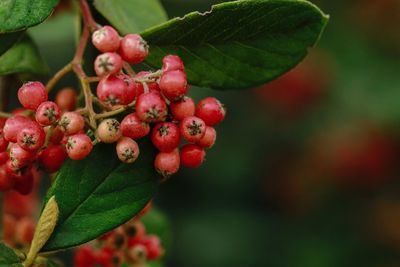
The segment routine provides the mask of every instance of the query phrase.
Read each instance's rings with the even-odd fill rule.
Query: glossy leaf
[[[11,248],[2,243],[0,243],[0,267],[22,267],[22,265],[18,257]]]
[[[56,181],[49,191],[47,199],[54,195],[59,203],[60,215],[57,225],[50,239],[42,251],[52,251],[79,245],[94,239],[124,223],[140,212],[155,193],[158,183],[158,177],[155,173],[153,166],[153,157],[152,148],[143,143],[139,145],[143,152],[135,163],[131,165],[123,164],[116,158],[115,145],[97,145],[86,160],[79,161],[67,161],[57,176]]]
[[[23,33],[22,31],[18,32],[1,34],[0,35],[0,56],[9,49],[19,40]]]
[[[114,1],[106,0],[95,0],[94,5],[97,10],[114,26],[119,30],[121,34],[136,33],[140,32],[148,28],[166,21],[167,20],[167,16],[159,0],[112,0]]]
[[[0,3],[0,33],[7,32],[19,31],[38,24],[42,22],[51,14],[55,7],[58,3],[58,0],[2,0]]]
[[[301,0],[243,0],[223,3],[213,6],[211,11],[203,13],[195,12],[188,14],[182,18],[175,18],[163,24],[142,32],[142,36],[147,40],[150,46],[150,55],[146,61],[150,66],[160,67],[162,59],[166,54],[177,54],[183,59],[190,84],[218,89],[227,89],[246,88],[262,84],[272,80],[285,73],[301,61],[307,55],[307,50],[317,42],[328,20],[327,16],[322,13],[316,6],[309,2]]]

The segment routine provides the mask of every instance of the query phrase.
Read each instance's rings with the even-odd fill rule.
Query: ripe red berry
[[[154,126],[151,137],[152,142],[157,149],[163,152],[169,152],[173,150],[178,147],[180,140],[180,132],[178,126],[173,123],[169,122],[162,122]]]
[[[152,79],[152,82],[146,82],[146,84],[149,90],[149,92],[156,91],[156,92],[160,91],[159,85],[158,84],[155,78]],[[138,96],[144,93],[145,91],[143,84],[140,82],[136,82],[136,96]],[[140,79],[145,77],[151,74],[153,72],[147,71],[142,71],[136,74],[135,79]]]
[[[10,175],[6,172],[5,165],[1,165],[0,168],[0,191],[3,192],[11,190],[14,187],[15,181]]]
[[[131,163],[135,162],[138,157],[140,152],[138,144],[132,139],[127,137],[122,137],[118,142],[116,146],[116,150],[118,157],[122,162],[130,164]]]
[[[61,90],[56,94],[55,102],[59,107],[62,111],[71,111],[75,109],[77,101],[77,94],[75,90],[71,88],[65,88]]]
[[[148,235],[143,239],[142,244],[143,245],[146,247],[147,253],[147,259],[151,260],[155,260],[161,257],[164,253],[164,251],[161,244],[161,241],[159,237],[155,235]]]
[[[196,144],[204,148],[211,148],[215,143],[217,134],[215,129],[213,127],[209,126],[207,126],[205,131],[205,135],[198,141],[197,140]]]
[[[67,157],[67,153],[66,152],[60,145],[50,144],[45,149],[40,152],[38,159],[39,164],[49,173],[53,173],[59,170],[62,166],[64,162]]]
[[[17,136],[20,131],[25,128],[29,126],[32,122],[29,118],[19,115],[17,115],[7,119],[3,129],[4,138],[8,141],[16,143],[17,141]]]
[[[147,57],[148,53],[148,47],[147,42],[143,40],[141,36],[137,34],[128,34],[122,38],[120,45],[120,49],[119,52],[122,58],[129,63],[136,64],[141,62]]]
[[[175,120],[180,121],[184,119],[185,117],[194,116],[195,112],[195,104],[192,98],[185,96],[180,100],[175,102],[170,103],[170,110]]]
[[[34,177],[32,173],[32,169],[30,168],[26,168],[18,175],[20,176],[13,176],[15,177],[15,181],[14,190],[18,192],[23,195],[27,195],[31,193],[33,189],[34,181]]]
[[[28,217],[25,217],[19,220],[18,220],[16,225],[15,232],[15,240],[21,245],[25,245],[25,246],[30,244],[33,238],[34,233],[35,229],[35,223],[32,219]]]
[[[37,122],[41,125],[44,126],[52,125],[56,123],[60,119],[61,113],[61,111],[55,102],[47,101],[45,102],[44,102],[37,108],[35,117]]]
[[[162,152],[158,153],[155,159],[154,164],[156,171],[161,175],[166,178],[174,174],[179,171],[180,165],[180,157],[178,149],[176,149],[171,152]]]
[[[101,266],[111,267],[112,265],[114,251],[110,248],[106,247],[103,247],[99,252],[96,258],[96,262]]]
[[[78,134],[70,136],[69,137],[67,141],[66,148],[68,156],[73,160],[81,160],[88,156],[91,151],[93,147],[93,145],[91,139],[85,134]]]
[[[120,37],[118,33],[113,27],[109,26],[103,26],[103,27],[95,31],[92,35],[92,42],[95,47],[102,52],[113,52],[117,51],[120,45]]]
[[[65,112],[61,117],[61,118],[58,124],[60,129],[67,135],[71,135],[76,134],[83,130],[85,125],[84,117],[77,112]]]
[[[224,107],[223,106],[216,98],[212,97],[209,97],[202,100],[197,104],[196,109],[196,116],[204,120],[205,123],[209,126],[213,126],[219,123],[224,119],[226,112]]]
[[[96,57],[94,64],[94,68],[97,75],[98,76],[103,76],[111,74],[115,74],[119,72],[121,70],[122,66],[122,60],[120,56],[116,53],[112,53],[108,52],[100,55]]]
[[[33,152],[25,150],[18,145],[17,143],[13,143],[10,147],[9,154],[10,159],[14,166],[18,168],[24,167],[28,165],[33,162],[37,155]]]
[[[123,226],[125,231],[126,235],[131,238],[135,237],[139,237],[141,238],[145,236],[146,232],[146,230],[144,225],[141,221],[136,219],[133,219],[129,221]],[[129,243],[128,241],[128,245],[129,247]]]
[[[205,122],[201,119],[197,117],[193,116],[191,116],[185,118],[181,121],[180,126],[181,135],[189,142],[196,142],[200,140],[205,134],[206,126]]]
[[[183,71],[179,70],[171,70],[173,71],[164,72],[161,77],[159,82],[159,86],[161,91],[165,97],[172,101],[178,100],[182,98],[187,92],[188,90],[188,86],[186,78],[186,74]]]
[[[9,142],[6,140],[3,134],[4,133],[0,133],[0,152],[2,152],[6,150],[8,146]]]
[[[134,79],[128,75],[124,73],[121,73],[117,75],[117,77],[125,82],[126,86],[126,103],[128,103],[128,104],[134,101],[137,96],[136,89],[136,85]]]
[[[174,70],[179,70],[184,71],[184,65],[180,57],[175,55],[168,55],[163,58],[163,66],[162,68],[163,72],[166,72]]]
[[[2,165],[6,163],[9,159],[9,156],[7,151],[3,151],[5,152],[0,152],[0,165]]]
[[[110,75],[101,79],[97,86],[97,97],[103,102],[107,104],[112,106],[117,105],[124,105],[129,104],[129,100],[127,96],[127,85],[123,80],[119,78],[114,75]]]
[[[25,150],[30,151],[36,151],[42,147],[45,141],[45,136],[46,138],[45,132],[41,126],[37,123],[36,122],[32,122],[28,126],[24,128],[18,133],[17,138],[17,142],[20,147]]]
[[[9,244],[13,242],[14,242],[15,230],[16,220],[13,215],[8,214],[4,212],[3,217],[3,234],[4,242]]]
[[[115,119],[105,119],[98,125],[97,134],[99,140],[105,143],[113,143],[118,141],[122,136],[122,132],[120,128],[120,123]]]
[[[40,104],[46,101],[47,101],[48,97],[47,91],[44,85],[40,82],[28,82],[23,85],[18,91],[18,98],[23,107],[27,109],[36,110]]]
[[[50,143],[55,144],[60,144],[60,143],[64,137],[64,132],[57,126],[58,127],[46,126],[48,127],[44,127],[44,128],[46,135],[49,134],[50,129],[52,130],[51,135],[49,139]]]
[[[149,134],[150,130],[150,128],[149,124],[140,120],[136,113],[133,113],[128,115],[123,119],[121,123],[121,127],[122,135],[126,137],[129,137],[135,140],[139,139]]]
[[[74,263],[75,267],[95,267],[96,265],[96,256],[94,250],[89,246],[85,245],[80,247],[76,250],[74,257]]]
[[[167,113],[167,106],[164,100],[159,93],[153,92],[148,92],[150,93],[145,93],[141,95],[137,98],[136,107],[136,112],[138,117],[143,121],[151,123],[152,122],[157,122],[165,120]]]
[[[200,147],[196,145],[192,144],[186,144],[181,148],[180,155],[182,165],[187,166],[185,167],[195,168],[199,167],[203,162],[206,154],[204,150]]]

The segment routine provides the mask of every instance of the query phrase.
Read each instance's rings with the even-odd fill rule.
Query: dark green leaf
[[[0,34],[0,56],[14,45],[15,41],[16,43],[22,35],[23,34],[23,30],[19,32],[10,33],[4,34]]]
[[[13,250],[2,243],[0,243],[0,267],[22,267],[22,265],[18,257]]]
[[[38,24],[45,20],[52,12],[54,8],[58,3],[58,0],[0,0],[0,33],[5,32],[11,32],[25,29]]]
[[[97,145],[88,157],[81,161],[67,161],[59,173],[54,184],[51,188],[47,197],[55,195],[60,211],[59,219],[52,236],[43,249],[43,251],[51,251],[79,245],[94,239],[126,222],[144,208],[157,189],[158,179],[153,167],[153,148],[145,143],[140,143],[142,153],[133,165],[122,164],[116,156],[115,145]]]
[[[42,59],[38,50],[36,46],[28,35],[24,35],[21,40],[5,53],[0,56],[0,75],[3,75],[17,73],[30,73],[35,74],[42,75],[47,73],[49,69],[45,62]]]
[[[183,59],[190,84],[218,89],[226,89],[245,88],[262,84],[274,79],[291,69],[306,56],[308,48],[313,46],[319,38],[328,20],[327,16],[322,13],[316,6],[309,2],[301,0],[253,0],[251,1],[237,1],[224,3],[213,6],[212,10],[204,13],[194,12],[189,14],[182,18],[176,18],[154,28],[145,31],[141,34],[148,42],[150,46],[150,54],[146,61],[150,65],[154,67],[160,67],[162,58],[168,54],[177,54]]]
[[[148,28],[166,21],[167,20],[167,16],[159,0],[112,0],[114,1],[106,0],[95,0],[94,3],[95,8],[114,26],[119,30],[121,34],[136,33],[140,32]]]

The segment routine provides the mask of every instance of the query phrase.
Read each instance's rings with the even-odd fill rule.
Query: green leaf
[[[18,32],[17,32],[5,34],[0,34],[0,56],[14,45],[20,38],[24,32],[22,31]]]
[[[60,215],[57,225],[50,239],[42,251],[52,251],[67,248],[85,243],[98,237],[124,223],[140,212],[152,197],[157,188],[158,179],[153,166],[154,151],[150,144],[140,143],[142,152],[137,161],[131,165],[121,163],[116,155],[115,145],[97,145],[86,159],[81,161],[75,161],[69,160],[64,164],[48,194],[47,199],[54,195],[59,205]]]
[[[55,7],[58,3],[58,0],[0,0],[0,33],[7,32],[19,31],[38,24],[44,21],[52,12]]]
[[[114,1],[106,0],[95,0],[94,5],[97,10],[114,26],[119,30],[121,34],[136,33],[140,32],[148,28],[166,21],[167,17],[166,13],[159,1],[160,0],[112,0]]]
[[[306,56],[308,48],[314,46],[321,34],[328,20],[328,16],[324,15],[316,6],[309,2],[301,0],[254,0],[250,1],[238,1],[222,3],[213,6],[211,11],[203,13],[195,12],[188,14],[182,18],[176,18],[140,33],[150,46],[150,54],[146,61],[151,67],[160,67],[162,59],[166,54],[177,54],[182,58],[185,64],[189,82],[194,85],[219,89],[227,89],[246,88],[262,84],[277,78],[295,66]]]
[[[18,257],[13,250],[4,244],[2,243],[0,243],[0,267],[22,267],[22,265]]]
[[[162,211],[155,207],[154,207],[142,217],[141,220],[145,226],[146,230],[147,233],[154,234],[158,236],[161,240],[163,245],[168,253],[169,249],[172,239],[172,235],[170,223],[168,219]]]
[[[24,35],[21,40],[5,53],[0,56],[0,75],[4,75],[16,73],[30,73],[40,75],[46,74],[50,70],[46,64],[41,57],[38,49],[32,40],[28,35]]]

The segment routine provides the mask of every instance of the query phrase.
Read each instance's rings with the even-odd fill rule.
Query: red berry
[[[149,90],[149,92],[154,91],[158,92],[160,89],[158,84],[155,78],[152,79],[152,82],[146,82],[146,84]],[[140,82],[136,82],[136,96],[138,96],[144,93],[145,91],[143,84]],[[146,77],[146,76],[151,74],[153,72],[147,71],[142,71],[136,74],[135,79],[140,79]]]
[[[15,167],[19,168],[24,167],[28,165],[33,162],[36,157],[36,155],[34,152],[25,150],[20,146],[16,143],[13,143],[10,147],[9,155],[10,159]]]
[[[0,132],[2,132],[2,130],[7,120],[6,118],[1,118],[0,116]]]
[[[76,134],[83,130],[85,125],[84,117],[77,112],[65,112],[61,117],[61,118],[58,124],[60,129],[67,135],[71,135]]]
[[[182,165],[187,166],[185,167],[195,168],[199,167],[203,162],[206,154],[204,150],[200,147],[196,145],[192,144],[186,144],[181,148],[180,155]]]
[[[67,153],[66,152],[60,145],[50,144],[49,143],[48,147],[41,151],[38,158],[38,161],[43,168],[48,172],[53,173],[59,170],[67,157]]]
[[[124,229],[125,231],[127,236],[131,238],[133,237],[137,237],[141,238],[145,236],[146,232],[145,227],[141,221],[134,219],[133,219],[129,221],[124,225]],[[129,240],[128,242],[128,247],[129,245]]]
[[[16,223],[16,219],[12,215],[4,213],[3,216],[3,232],[4,242],[9,244],[13,242],[14,242],[15,230]]]
[[[180,130],[183,137],[189,142],[196,142],[200,140],[205,134],[206,126],[205,122],[201,119],[197,117],[193,116],[191,116],[183,119],[180,124]]]
[[[77,101],[77,94],[75,90],[71,88],[64,88],[57,93],[55,100],[55,102],[59,107],[62,111],[71,111],[75,109]]]
[[[123,227],[119,227],[115,229],[111,232],[111,233],[107,238],[104,243],[104,247],[106,247],[112,249],[113,251],[120,250],[124,249],[127,245],[127,238],[124,230]]]
[[[46,135],[50,133],[47,132],[51,130],[50,129],[53,129],[50,131],[52,131],[49,141],[53,144],[60,144],[60,143],[64,137],[64,132],[58,126],[53,128],[52,126],[48,126],[44,128]]]
[[[154,260],[160,258],[164,253],[159,237],[154,235],[148,235],[143,239],[142,244],[143,245],[146,247],[147,253],[147,259],[152,260]]]
[[[163,58],[163,66],[162,68],[163,72],[166,72],[174,70],[179,70],[184,71],[184,65],[180,57],[175,55],[168,55]]]
[[[45,141],[45,136],[46,138],[45,132],[41,126],[37,123],[36,122],[32,122],[25,128],[21,129],[17,136],[17,142],[20,147],[25,150],[30,151],[36,151],[42,147]]]
[[[9,157],[8,152],[4,151],[5,152],[0,152],[0,165],[2,165],[6,163],[9,159]]]
[[[113,27],[109,26],[103,26],[103,27],[95,31],[92,35],[92,42],[95,47],[102,52],[113,52],[117,51],[120,45],[120,37],[118,33]]]
[[[45,101],[47,102],[44,102],[37,108],[36,113],[36,117],[35,115],[36,120],[40,125],[45,126],[51,125],[55,124],[59,120],[61,115],[61,111],[59,107],[58,107],[56,103],[49,101]]]
[[[7,141],[2,133],[0,133],[0,152],[2,152],[6,150],[8,146],[9,142]]]
[[[172,101],[178,100],[182,98],[187,92],[188,90],[188,86],[186,78],[186,74],[183,71],[179,70],[173,70],[171,71],[165,72],[163,73],[159,82],[159,86],[161,91],[165,97]]]
[[[111,106],[116,105],[124,105],[129,104],[129,100],[127,94],[127,85],[123,80],[119,78],[114,75],[110,75],[100,80],[99,84],[97,86],[97,97],[103,102]]]
[[[127,256],[129,260],[129,261],[136,262],[146,262],[147,256],[147,250],[145,246],[140,244],[141,243],[134,242],[138,244],[132,245],[130,246],[127,252]]]
[[[205,148],[211,148],[215,143],[217,134],[215,129],[213,127],[209,126],[207,126],[205,131],[205,135],[198,141],[195,143],[198,145]]]
[[[5,168],[5,165],[1,165],[0,168],[0,191],[3,192],[11,190],[14,186],[15,182],[14,178],[8,174]]]
[[[67,141],[66,148],[68,156],[73,160],[81,160],[88,156],[88,155],[91,151],[93,147],[93,145],[91,139],[85,134],[77,134],[75,135],[69,136],[68,140]]]
[[[105,119],[98,125],[97,134],[99,140],[105,143],[113,143],[118,141],[122,136],[122,132],[120,128],[120,123],[115,119]]]
[[[122,162],[130,164],[131,163],[135,162],[138,157],[140,152],[138,144],[132,139],[127,137],[122,137],[118,142],[116,148],[117,153],[118,157]]]
[[[96,256],[94,250],[89,246],[85,245],[80,247],[76,250],[74,257],[74,263],[75,267],[95,267],[96,265]]]
[[[177,127],[174,123],[168,122],[162,122],[154,126],[151,137],[152,142],[157,149],[163,152],[169,152],[173,150],[178,147],[180,140],[180,132],[178,126]]]
[[[28,82],[23,85],[18,91],[18,98],[23,107],[28,109],[35,110],[37,109],[40,104],[46,101],[47,101],[48,97],[47,91],[44,85],[40,82]]]
[[[195,112],[195,104],[192,98],[185,96],[180,100],[175,102],[170,103],[170,109],[174,119],[180,121],[184,119],[185,117],[194,116]]]
[[[28,170],[27,168],[23,175],[20,175],[20,177],[16,177],[15,185],[14,186],[14,190],[23,195],[27,195],[31,193],[33,190],[34,178],[31,169],[29,168]]]
[[[133,113],[128,115],[123,119],[121,123],[121,127],[122,135],[126,137],[129,137],[135,140],[139,139],[149,134],[150,130],[150,127],[148,123],[141,121],[138,117],[136,113]]]
[[[153,92],[148,92],[150,93],[145,93],[141,95],[137,98],[136,107],[136,111],[137,115],[142,121],[149,122],[157,122],[165,120],[167,113],[167,106],[164,100],[159,93]]]
[[[117,75],[117,77],[125,82],[126,86],[126,103],[128,103],[128,104],[134,101],[137,96],[136,90],[137,91],[134,79],[128,75],[124,73],[121,73]]]
[[[212,97],[209,97],[202,100],[197,104],[196,109],[196,116],[204,120],[204,121],[208,126],[212,126],[217,124],[219,123],[224,119],[226,112],[223,106],[216,98]]]
[[[30,126],[28,125],[32,124],[32,122],[29,118],[19,115],[17,115],[7,119],[3,129],[4,138],[8,141],[16,143],[17,141],[17,136],[20,131],[25,128]]]
[[[33,238],[34,233],[35,229],[35,223],[32,219],[28,217],[25,217],[20,220],[18,220],[15,229],[15,238],[17,242],[21,245],[25,245],[25,246],[30,244]]]
[[[155,159],[154,164],[155,168],[159,174],[166,178],[174,174],[179,171],[180,165],[180,157],[178,149],[173,150],[175,151],[169,152],[162,152],[158,153]]]
[[[147,42],[143,40],[141,36],[137,34],[129,34],[124,37],[121,40],[119,53],[123,59],[129,63],[135,64],[141,62],[147,57],[148,53],[148,47]]]
[[[122,60],[120,56],[116,53],[112,53],[108,52],[100,55],[96,57],[94,64],[94,68],[97,75],[98,76],[103,76],[111,74],[115,74],[119,72],[121,70],[122,66]]]

